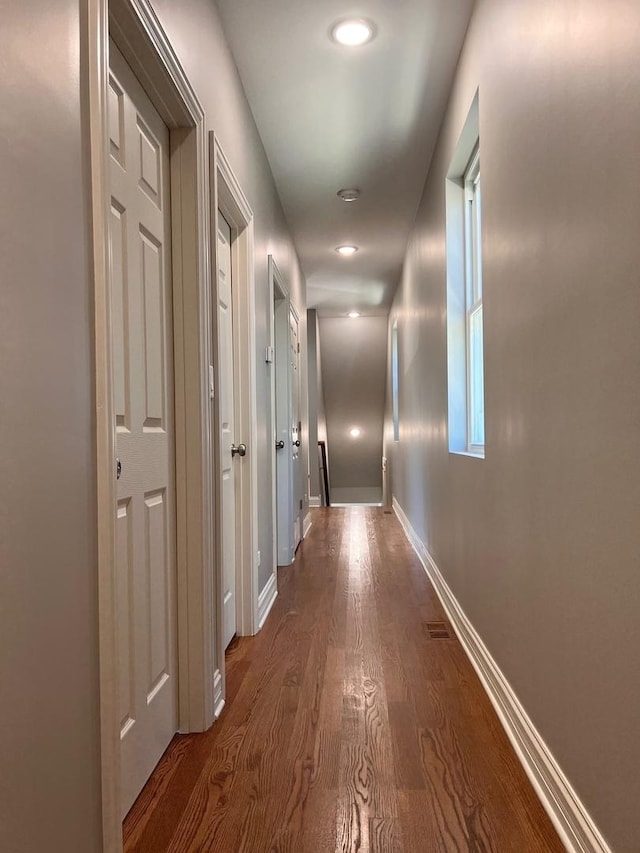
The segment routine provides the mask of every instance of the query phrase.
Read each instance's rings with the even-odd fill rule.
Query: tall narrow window
[[[464,176],[465,222],[465,301],[467,372],[467,450],[472,453],[481,453],[484,449],[484,383],[483,338],[482,261],[481,236],[482,220],[481,202],[480,153],[477,147],[470,161]]]
[[[398,334],[397,321],[395,321],[392,327],[391,350],[391,371],[392,395],[393,436],[395,442],[399,442],[399,414],[398,361]]]
[[[450,452],[483,458],[485,453],[484,370],[482,244],[482,211],[479,124],[479,96],[476,92],[452,158],[445,185],[446,199],[447,334],[448,418],[448,440]]]

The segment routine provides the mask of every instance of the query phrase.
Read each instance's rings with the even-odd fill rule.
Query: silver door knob
[[[301,446],[301,442],[299,439],[295,441],[294,444],[296,447],[300,447]]]
[[[285,447],[285,443],[284,440],[280,440],[275,443],[275,446],[278,451],[279,450],[283,449]]]
[[[236,447],[234,443],[231,447],[231,453],[232,457],[238,456],[243,457],[246,455],[247,449],[245,444],[241,443]]]

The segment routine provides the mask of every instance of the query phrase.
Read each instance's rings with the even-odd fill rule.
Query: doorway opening
[[[214,495],[216,540],[217,648],[216,659],[223,661],[225,650],[235,635],[254,635],[259,629],[258,604],[257,503],[257,455],[255,319],[253,212],[215,135],[212,131],[209,136],[211,188],[210,199],[210,221],[216,224],[217,239],[212,242],[212,305],[215,311],[212,320],[213,383],[212,415],[214,426],[214,449],[216,464]]]
[[[302,435],[300,409],[300,363],[299,318],[291,303],[288,289],[274,259],[269,256],[270,305],[272,310],[271,331],[273,362],[272,367],[273,471],[273,532],[277,565],[283,566],[288,565],[293,561],[297,547],[302,537],[302,504],[298,492],[300,477]]]

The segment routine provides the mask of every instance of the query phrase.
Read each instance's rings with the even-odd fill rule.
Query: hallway
[[[152,853],[196,851],[322,853],[334,851],[395,853],[425,851],[486,851],[539,853],[564,849],[524,773],[461,646],[446,624],[443,611],[395,516],[378,507],[314,510],[312,529],[291,566],[279,571],[279,597],[263,631],[257,637],[234,640],[227,656],[227,708],[207,734],[176,737],[124,823],[125,851]]]

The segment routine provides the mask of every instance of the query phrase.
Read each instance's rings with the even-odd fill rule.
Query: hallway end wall
[[[640,6],[633,0],[604,4],[589,0],[479,0],[473,16],[390,318],[398,323],[399,351],[400,442],[394,445],[388,392],[384,451],[391,461],[393,493],[565,773],[613,849],[632,853],[640,836],[640,741],[636,717],[640,702],[637,651],[640,646],[640,524],[640,464],[638,460],[640,348],[638,344],[640,244],[638,240],[640,156],[640,64]],[[483,227],[486,459],[448,453],[447,398],[445,178],[473,98],[479,89]]]
[[[364,316],[355,320],[345,317],[322,317],[319,323],[319,333],[328,441],[330,449],[331,502],[380,502],[382,497],[382,457],[385,393],[385,381],[387,316]],[[360,435],[355,439],[349,434],[352,427],[360,428]]]

